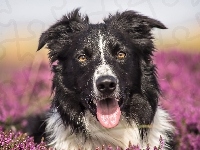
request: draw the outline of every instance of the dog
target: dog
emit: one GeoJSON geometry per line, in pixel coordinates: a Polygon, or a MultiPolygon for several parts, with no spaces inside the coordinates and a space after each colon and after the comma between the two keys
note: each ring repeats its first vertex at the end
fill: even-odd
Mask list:
{"type": "Polygon", "coordinates": [[[46,131],[48,144],[52,147],[58,150],[76,150],[81,149],[92,150],[103,145],[119,146],[123,149],[127,148],[129,143],[136,145],[142,148],[158,146],[160,137],[164,138],[164,150],[172,149],[173,135],[174,126],[172,126],[170,117],[167,112],[160,107],[158,103],[160,93],[159,84],[157,80],[156,67],[152,59],[153,53],[155,49],[153,42],[153,36],[151,32],[153,28],[167,29],[161,22],[143,15],[131,10],[125,11],[121,13],[111,14],[104,19],[104,23],[91,24],[87,15],[81,15],[79,8],[64,16],[53,25],[46,31],[42,33],[39,40],[38,51],[46,44],[49,51],[49,58],[54,75],[52,81],[53,98],[51,104],[51,109],[47,116],[45,133],[46,131]]]}

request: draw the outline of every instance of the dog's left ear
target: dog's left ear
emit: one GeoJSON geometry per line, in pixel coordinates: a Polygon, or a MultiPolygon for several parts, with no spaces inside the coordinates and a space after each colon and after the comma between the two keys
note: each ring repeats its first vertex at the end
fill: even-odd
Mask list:
{"type": "Polygon", "coordinates": [[[144,38],[148,36],[150,34],[148,34],[153,28],[166,29],[167,29],[164,24],[159,21],[140,14],[134,11],[126,11],[122,13],[117,12],[115,15],[111,15],[106,19],[103,20],[109,25],[111,29],[118,29],[122,31],[131,34],[135,34],[131,37],[134,38],[144,38]]]}
{"type": "Polygon", "coordinates": [[[130,39],[129,43],[130,42],[132,42],[138,50],[137,52],[144,54],[141,56],[145,57],[145,60],[150,60],[150,56],[151,56],[154,49],[153,40],[152,42],[153,37],[151,31],[153,28],[166,29],[167,29],[164,24],[163,24],[159,21],[140,14],[134,11],[126,11],[122,13],[117,12],[115,15],[111,15],[106,19],[104,19],[104,21],[108,26],[108,28],[111,32],[115,30],[119,31],[125,38],[126,39],[130,39]]]}

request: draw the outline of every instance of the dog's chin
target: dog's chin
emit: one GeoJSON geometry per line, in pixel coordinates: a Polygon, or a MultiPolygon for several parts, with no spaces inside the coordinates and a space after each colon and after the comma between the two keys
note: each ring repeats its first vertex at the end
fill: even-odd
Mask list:
{"type": "Polygon", "coordinates": [[[121,107],[123,103],[121,99],[120,101],[119,98],[111,97],[106,97],[108,98],[104,98],[96,100],[90,100],[90,102],[88,104],[88,108],[90,112],[94,115],[102,126],[106,128],[113,128],[118,125],[119,121],[120,121],[121,113],[121,107]]]}

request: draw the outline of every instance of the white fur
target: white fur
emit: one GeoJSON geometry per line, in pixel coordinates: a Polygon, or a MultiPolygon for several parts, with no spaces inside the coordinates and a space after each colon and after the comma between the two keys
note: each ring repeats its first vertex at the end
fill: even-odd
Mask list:
{"type": "MultiPolygon", "coordinates": [[[[103,41],[103,37],[100,32],[99,30],[99,49],[101,60],[101,61],[100,65],[96,67],[93,77],[93,92],[95,97],[99,97],[101,94],[98,90],[96,86],[96,81],[99,77],[104,76],[112,76],[116,78],[117,80],[117,78],[113,70],[109,64],[107,64],[105,57],[105,41],[103,41]]],[[[119,87],[117,83],[117,86],[115,92],[116,93],[113,93],[115,97],[117,97],[119,92],[119,87]]],[[[118,80],[116,81],[118,82],[118,80]]]]}
{"type": "Polygon", "coordinates": [[[99,49],[101,57],[101,62],[102,64],[106,64],[104,51],[105,45],[105,41],[103,41],[103,37],[100,32],[99,30],[99,49]]]}
{"type": "MultiPolygon", "coordinates": [[[[133,145],[138,145],[143,148],[146,148],[147,144],[149,144],[152,150],[154,146],[159,146],[159,139],[161,135],[165,142],[169,140],[165,133],[167,131],[172,131],[173,127],[170,123],[169,117],[167,113],[159,107],[158,107],[157,111],[155,115],[154,120],[151,126],[150,125],[150,130],[147,137],[149,141],[146,143],[141,141],[138,128],[134,122],[132,122],[132,126],[128,126],[128,125],[122,115],[119,124],[115,128],[107,129],[101,126],[101,124],[97,121],[95,117],[90,114],[90,112],[86,112],[85,119],[86,126],[91,138],[84,142],[84,137],[81,135],[70,134],[70,127],[65,127],[62,122],[60,116],[56,110],[54,110],[54,113],[48,118],[47,123],[46,132],[52,134],[48,137],[53,140],[48,144],[57,150],[76,150],[80,149],[93,150],[98,146],[107,145],[119,146],[124,149],[128,147],[129,140],[133,145]]],[[[165,150],[165,148],[162,149],[165,150]]]]}

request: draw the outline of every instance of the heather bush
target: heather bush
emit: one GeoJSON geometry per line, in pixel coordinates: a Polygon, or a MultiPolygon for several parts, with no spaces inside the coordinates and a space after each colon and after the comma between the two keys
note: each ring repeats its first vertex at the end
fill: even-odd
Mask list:
{"type": "Polygon", "coordinates": [[[4,80],[1,79],[0,82],[0,124],[5,126],[6,128],[10,125],[20,125],[20,123],[25,124],[25,120],[21,119],[24,118],[30,114],[39,113],[44,110],[48,108],[47,101],[49,100],[51,93],[51,75],[49,65],[46,63],[40,63],[42,64],[37,64],[30,67],[19,70],[13,73],[8,79],[4,80]]]}
{"type": "Polygon", "coordinates": [[[0,128],[0,149],[3,150],[47,150],[46,144],[45,144],[42,140],[40,144],[35,144],[33,138],[28,136],[29,135],[20,132],[16,132],[8,131],[4,132],[3,133],[2,128],[0,128]]]}
{"type": "Polygon", "coordinates": [[[159,81],[161,88],[162,92],[161,103],[169,112],[173,118],[175,123],[176,131],[176,135],[177,149],[184,150],[199,150],[200,148],[200,88],[200,53],[194,54],[185,53],[178,51],[169,51],[167,52],[160,52],[155,55],[155,61],[157,65],[158,69],[158,73],[159,81]]]}

